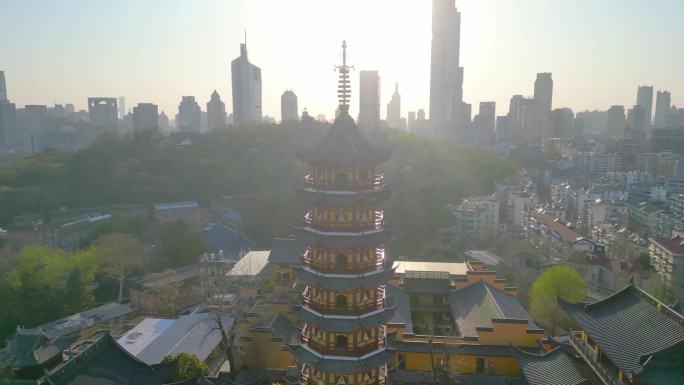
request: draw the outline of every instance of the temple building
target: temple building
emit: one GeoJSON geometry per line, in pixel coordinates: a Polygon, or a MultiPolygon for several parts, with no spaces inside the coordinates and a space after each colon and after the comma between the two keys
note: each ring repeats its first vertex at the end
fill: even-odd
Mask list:
{"type": "Polygon", "coordinates": [[[561,306],[579,325],[580,330],[571,333],[570,343],[584,360],[599,376],[605,384],[638,384],[659,385],[684,383],[684,316],[651,296],[637,286],[630,285],[622,290],[600,301],[590,304],[572,304],[561,302],[561,306]]]}
{"type": "Polygon", "coordinates": [[[295,357],[302,366],[302,383],[323,385],[386,384],[387,364],[394,354],[386,348],[386,324],[394,314],[394,308],[386,306],[385,283],[393,274],[392,269],[386,268],[384,246],[389,234],[384,225],[383,212],[377,205],[390,195],[375,167],[390,158],[391,150],[376,147],[363,136],[349,113],[350,84],[345,42],[342,46],[343,52],[342,65],[337,67],[339,74],[339,114],[330,130],[320,143],[312,149],[298,152],[298,157],[309,165],[311,171],[298,191],[300,196],[309,206],[303,225],[298,228],[298,239],[307,247],[300,264],[294,268],[295,277],[303,286],[302,305],[294,307],[294,313],[304,323],[300,343],[290,346],[295,357]]]}

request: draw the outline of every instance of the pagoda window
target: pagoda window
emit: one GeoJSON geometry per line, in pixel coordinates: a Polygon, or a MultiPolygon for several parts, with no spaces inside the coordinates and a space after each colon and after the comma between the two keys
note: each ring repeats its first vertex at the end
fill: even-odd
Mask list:
{"type": "Polygon", "coordinates": [[[347,256],[343,254],[340,254],[336,256],[336,266],[339,268],[346,268],[348,264],[348,258],[347,256]]]}
{"type": "Polygon", "coordinates": [[[336,308],[341,309],[346,309],[348,301],[347,296],[345,295],[337,295],[335,301],[336,308]]]}
{"type": "Polygon", "coordinates": [[[339,376],[338,381],[337,379],[336,385],[346,385],[347,383],[345,379],[345,376],[339,376]]]}
{"type": "Polygon", "coordinates": [[[349,181],[348,182],[348,177],[347,173],[343,172],[340,172],[336,174],[335,179],[335,184],[338,186],[347,186],[349,181]]]}
{"type": "Polygon", "coordinates": [[[335,344],[335,348],[338,350],[346,350],[348,347],[348,339],[346,335],[339,335],[336,337],[335,344]]]}

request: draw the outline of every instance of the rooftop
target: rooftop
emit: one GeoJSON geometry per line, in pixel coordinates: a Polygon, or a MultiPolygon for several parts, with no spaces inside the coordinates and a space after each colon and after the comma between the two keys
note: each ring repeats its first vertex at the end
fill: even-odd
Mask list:
{"type": "Polygon", "coordinates": [[[522,306],[516,297],[505,293],[480,280],[464,288],[449,294],[449,303],[451,307],[454,320],[458,327],[460,336],[467,337],[478,337],[477,328],[491,328],[493,319],[522,321],[528,323],[528,330],[541,330],[534,322],[529,314],[522,306]]]}
{"type": "Polygon", "coordinates": [[[416,272],[421,274],[413,278],[441,278],[438,276],[428,276],[428,273],[446,273],[450,276],[465,276],[470,269],[467,263],[463,262],[439,262],[405,261],[395,261],[393,264],[393,268],[397,274],[403,274],[416,272]]]}
{"type": "Polygon", "coordinates": [[[482,250],[468,250],[465,254],[471,259],[476,261],[481,262],[487,265],[496,266],[501,262],[500,258],[495,254],[482,250]]]}
{"type": "Polygon", "coordinates": [[[36,329],[46,336],[52,338],[76,332],[93,325],[115,319],[126,315],[133,312],[133,309],[127,304],[109,303],[78,313],[38,326],[36,329]]]}
{"type": "Polygon", "coordinates": [[[541,355],[527,352],[518,349],[514,349],[515,355],[528,385],[600,385],[601,381],[596,378],[589,367],[588,367],[581,361],[565,352],[561,346],[551,351],[541,355]]]}
{"type": "Polygon", "coordinates": [[[267,251],[251,251],[234,264],[233,268],[225,275],[232,276],[255,276],[260,274],[267,265],[269,260],[270,251],[266,250],[267,251]]]}
{"type": "MultiPolygon", "coordinates": [[[[205,360],[221,341],[220,332],[212,313],[201,313],[182,316],[177,319],[166,319],[146,318],[118,339],[118,343],[129,353],[144,362],[151,365],[159,363],[167,355],[174,355],[184,352],[195,354],[201,360],[205,360]]],[[[235,319],[229,316],[223,316],[222,321],[225,328],[230,329],[235,319]]]]}
{"type": "Polygon", "coordinates": [[[296,265],[300,263],[300,259],[306,250],[306,248],[302,243],[295,239],[289,239],[277,238],[272,241],[271,251],[269,257],[269,261],[280,264],[292,265],[296,265]]]}
{"type": "Polygon", "coordinates": [[[666,249],[671,253],[677,255],[684,255],[684,236],[677,235],[667,238],[662,238],[652,239],[651,241],[656,244],[666,249]]]}
{"type": "Polygon", "coordinates": [[[257,244],[246,236],[231,228],[218,224],[211,224],[203,230],[203,241],[206,246],[217,251],[222,250],[225,255],[236,259],[244,253],[258,248],[257,244]]]}
{"type": "Polygon", "coordinates": [[[553,217],[549,215],[542,212],[532,212],[531,216],[537,219],[545,225],[554,232],[560,235],[562,238],[568,242],[574,242],[581,238],[581,235],[557,220],[553,217]]]}
{"type": "Polygon", "coordinates": [[[182,202],[157,203],[154,204],[155,210],[162,210],[179,209],[194,208],[199,207],[198,201],[184,201],[182,202]]]}
{"type": "Polygon", "coordinates": [[[601,349],[605,355],[622,371],[627,374],[633,373],[637,374],[646,370],[651,357],[667,351],[675,346],[684,347],[684,317],[633,284],[604,299],[591,304],[572,304],[561,302],[562,306],[601,349]]]}

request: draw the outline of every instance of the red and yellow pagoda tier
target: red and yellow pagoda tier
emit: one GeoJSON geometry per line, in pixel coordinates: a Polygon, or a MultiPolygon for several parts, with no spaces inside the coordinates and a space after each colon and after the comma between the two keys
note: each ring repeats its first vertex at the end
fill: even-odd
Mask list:
{"type": "Polygon", "coordinates": [[[385,294],[385,283],[393,274],[392,270],[385,267],[384,243],[388,240],[389,233],[385,227],[383,212],[377,205],[389,197],[389,190],[376,170],[377,165],[390,157],[392,150],[375,147],[365,138],[349,114],[349,67],[346,63],[346,44],[343,43],[343,64],[337,67],[340,74],[338,93],[340,99],[339,114],[323,141],[311,150],[299,152],[297,157],[309,164],[311,170],[298,190],[298,195],[310,205],[302,226],[297,229],[299,239],[308,246],[300,265],[294,268],[297,279],[305,286],[301,305],[293,310],[305,324],[302,332],[301,343],[292,347],[295,357],[302,365],[302,383],[310,385],[365,385],[384,384],[386,380],[386,366],[393,354],[385,348],[385,325],[392,316],[395,309],[388,306],[385,294]]]}

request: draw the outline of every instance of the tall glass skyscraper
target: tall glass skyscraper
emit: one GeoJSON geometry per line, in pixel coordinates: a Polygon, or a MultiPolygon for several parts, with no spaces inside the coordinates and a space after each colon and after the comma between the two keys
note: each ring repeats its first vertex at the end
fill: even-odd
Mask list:
{"type": "Polygon", "coordinates": [[[246,42],[240,45],[240,56],[231,62],[232,78],[233,112],[234,125],[239,126],[254,123],[258,123],[262,121],[262,81],[260,68],[250,63],[248,59],[246,42]]]}

